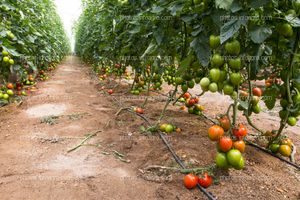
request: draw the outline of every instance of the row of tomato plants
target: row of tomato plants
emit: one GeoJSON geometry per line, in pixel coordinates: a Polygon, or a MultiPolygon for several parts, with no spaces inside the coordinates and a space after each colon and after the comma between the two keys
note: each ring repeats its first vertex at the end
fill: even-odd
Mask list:
{"type": "Polygon", "coordinates": [[[47,78],[44,71],[47,70],[52,70],[56,65],[59,62],[69,53],[69,42],[64,31],[62,22],[56,12],[56,8],[52,0],[39,1],[35,0],[31,1],[27,0],[13,1],[9,0],[5,0],[0,3],[0,83],[0,104],[6,104],[15,96],[14,88],[18,94],[26,95],[26,93],[23,89],[23,85],[28,86],[34,85],[35,81],[35,76],[39,74],[40,78],[43,80],[47,78]]]}
{"type": "Polygon", "coordinates": [[[300,115],[300,72],[298,51],[300,34],[299,30],[300,22],[299,18],[300,4],[299,0],[287,1],[276,1],[196,0],[154,1],[150,0],[136,1],[127,0],[121,1],[84,1],[84,11],[76,27],[76,53],[89,63],[93,64],[95,70],[103,75],[99,77],[104,80],[107,72],[121,77],[125,73],[129,77],[128,66],[133,70],[135,78],[131,89],[132,94],[137,95],[144,90],[160,90],[164,82],[174,86],[169,95],[170,97],[159,120],[159,124],[168,105],[180,89],[182,93],[174,103],[178,101],[184,102],[190,113],[201,114],[202,109],[199,105],[197,98],[189,96],[188,90],[194,88],[197,83],[203,88],[200,96],[207,92],[218,92],[231,97],[232,101],[226,113],[219,118],[219,124],[210,127],[208,131],[209,138],[218,143],[217,148],[216,165],[221,168],[228,168],[243,169],[245,160],[242,155],[245,148],[244,139],[248,132],[245,124],[238,123],[237,117],[239,111],[245,116],[248,123],[259,135],[265,137],[265,146],[275,153],[279,152],[283,156],[290,157],[294,145],[285,135],[286,126],[295,126],[300,115]],[[263,130],[255,125],[252,121],[251,115],[261,113],[261,98],[269,110],[275,107],[276,102],[280,102],[281,110],[279,114],[280,122],[278,130],[263,130]],[[264,85],[259,87],[255,86],[258,81],[265,81],[264,85]]]}

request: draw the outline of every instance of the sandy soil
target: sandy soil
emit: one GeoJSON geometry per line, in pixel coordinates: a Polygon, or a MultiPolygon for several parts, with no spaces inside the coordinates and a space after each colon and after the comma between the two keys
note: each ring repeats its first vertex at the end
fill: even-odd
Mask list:
{"type": "MultiPolygon", "coordinates": [[[[157,135],[143,135],[139,133],[140,125],[147,125],[137,116],[125,112],[118,116],[114,114],[122,107],[137,105],[143,102],[143,98],[124,94],[129,89],[125,84],[117,87],[114,95],[110,96],[100,91],[100,87],[93,78],[89,68],[85,66],[75,57],[69,57],[56,71],[47,82],[39,83],[39,90],[25,100],[20,107],[13,104],[0,109],[0,199],[102,199],[107,200],[122,199],[126,200],[141,199],[178,199],[182,200],[199,199],[206,199],[204,195],[197,190],[188,191],[182,184],[182,174],[163,170],[149,171],[143,170],[150,165],[158,165],[178,167],[168,151],[157,135]],[[87,134],[99,131],[96,136],[87,141],[86,145],[68,153],[67,151],[81,142],[87,134]],[[116,157],[116,152],[124,155],[123,162],[116,157]],[[52,115],[57,117],[48,117],[52,115]]],[[[207,189],[220,199],[300,199],[300,172],[282,162],[251,147],[247,147],[245,155],[247,162],[246,168],[241,171],[218,172],[217,176],[220,180],[219,184],[213,186],[207,189]]],[[[173,123],[184,130],[167,136],[177,153],[188,166],[193,167],[208,165],[212,164],[216,152],[214,144],[207,139],[206,130],[211,124],[203,118],[188,114],[175,106],[170,106],[163,121],[173,123]]],[[[201,104],[205,105],[207,114],[213,116],[224,112],[225,106],[231,101],[224,97],[208,94],[201,99],[201,104]]],[[[156,96],[155,100],[151,100],[147,106],[145,115],[151,120],[156,120],[164,104],[165,96],[156,96]]],[[[275,126],[277,118],[275,113],[271,117],[266,109],[255,121],[261,128],[268,129],[275,126]]],[[[299,126],[287,129],[287,133],[293,140],[296,145],[300,146],[299,126]]],[[[299,152],[295,159],[300,163],[299,152]]],[[[192,92],[198,92],[197,88],[192,92]]]]}

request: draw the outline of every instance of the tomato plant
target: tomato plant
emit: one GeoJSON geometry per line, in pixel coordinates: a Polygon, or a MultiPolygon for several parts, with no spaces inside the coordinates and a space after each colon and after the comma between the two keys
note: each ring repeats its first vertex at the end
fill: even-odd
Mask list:
{"type": "MultiPolygon", "coordinates": [[[[0,4],[0,58],[0,84],[8,82],[7,89],[13,90],[13,88],[11,84],[20,83],[27,80],[28,73],[35,73],[39,70],[46,69],[50,69],[57,63],[63,59],[70,51],[69,42],[67,38],[61,20],[56,12],[56,8],[53,2],[49,0],[45,1],[39,1],[35,0],[29,1],[25,0],[17,1],[3,0],[0,4]]],[[[2,100],[7,100],[11,98],[4,94],[4,98],[0,99],[0,105],[2,100]]],[[[1,91],[6,92],[12,97],[13,91],[1,91]]],[[[16,87],[17,90],[22,89],[21,85],[16,87]]]]}
{"type": "MultiPolygon", "coordinates": [[[[193,1],[176,0],[172,1],[137,1],[129,0],[125,2],[116,0],[110,1],[84,1],[84,11],[75,28],[76,32],[76,53],[85,61],[92,64],[96,71],[119,76],[124,75],[126,68],[130,68],[134,76],[134,80],[130,89],[132,94],[137,95],[150,90],[160,90],[164,83],[171,87],[166,104],[158,121],[160,122],[167,107],[179,91],[178,101],[184,104],[183,110],[187,107],[189,113],[201,115],[203,109],[187,91],[199,84],[202,90],[200,96],[207,92],[214,93],[219,93],[230,96],[232,100],[226,114],[227,118],[221,118],[218,125],[210,127],[208,131],[209,138],[219,143],[221,136],[225,135],[231,138],[233,143],[224,157],[224,153],[218,152],[216,159],[217,166],[227,166],[231,165],[237,169],[243,169],[245,161],[241,154],[245,151],[244,137],[248,134],[248,125],[264,137],[265,131],[253,124],[251,116],[254,114],[258,115],[263,108],[262,103],[269,109],[274,109],[276,101],[280,101],[281,109],[279,113],[280,127],[264,140],[268,148],[277,142],[284,133],[286,125],[293,126],[297,123],[300,112],[300,83],[299,44],[300,35],[299,2],[295,0],[289,1],[225,1],[221,0],[193,1]],[[238,120],[238,111],[245,117],[249,124],[241,124],[238,120]],[[265,85],[257,87],[257,81],[264,81],[265,85]]],[[[271,148],[286,156],[290,155],[289,150],[283,143],[281,148],[271,148]]],[[[166,131],[166,126],[160,126],[162,130],[166,131]]],[[[9,62],[9,58],[5,58],[5,63],[9,62]]]]}

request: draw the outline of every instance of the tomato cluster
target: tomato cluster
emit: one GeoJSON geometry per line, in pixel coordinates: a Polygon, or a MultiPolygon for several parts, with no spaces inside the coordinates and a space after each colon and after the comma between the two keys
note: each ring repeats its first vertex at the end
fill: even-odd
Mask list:
{"type": "Polygon", "coordinates": [[[219,118],[219,125],[215,125],[211,126],[208,130],[208,135],[211,141],[217,141],[217,148],[218,152],[215,159],[216,165],[218,167],[225,169],[232,167],[239,170],[244,168],[245,162],[244,158],[243,158],[242,154],[245,150],[245,143],[243,139],[247,134],[247,130],[245,126],[241,124],[231,130],[231,123],[228,116],[226,115],[219,118]],[[229,135],[227,136],[225,135],[225,131],[229,135]]]}
{"type": "Polygon", "coordinates": [[[212,176],[211,176],[206,172],[200,177],[193,174],[188,174],[184,177],[183,181],[186,188],[188,189],[192,189],[196,187],[198,183],[199,183],[201,187],[207,188],[213,184],[213,180],[212,176]]]}

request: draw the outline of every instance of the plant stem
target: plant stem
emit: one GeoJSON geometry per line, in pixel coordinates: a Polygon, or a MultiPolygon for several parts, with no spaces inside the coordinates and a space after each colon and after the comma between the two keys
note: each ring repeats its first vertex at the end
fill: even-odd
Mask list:
{"type": "Polygon", "coordinates": [[[290,108],[292,107],[293,101],[291,96],[290,83],[290,78],[292,75],[293,67],[293,63],[294,57],[297,52],[297,49],[299,41],[299,28],[297,28],[297,31],[294,45],[293,50],[290,57],[289,67],[288,65],[289,72],[286,79],[287,94],[288,100],[287,113],[284,119],[282,121],[281,119],[281,124],[279,129],[277,132],[276,136],[268,143],[268,147],[276,140],[278,139],[287,123],[289,115],[290,115],[290,108]]]}
{"type": "Polygon", "coordinates": [[[177,84],[176,86],[172,94],[171,94],[166,102],[166,103],[162,112],[161,113],[160,117],[157,123],[157,125],[160,124],[160,123],[163,118],[167,108],[170,103],[175,95],[176,95],[178,87],[177,84]]]}

